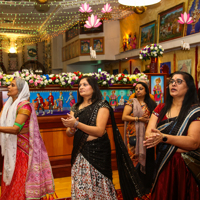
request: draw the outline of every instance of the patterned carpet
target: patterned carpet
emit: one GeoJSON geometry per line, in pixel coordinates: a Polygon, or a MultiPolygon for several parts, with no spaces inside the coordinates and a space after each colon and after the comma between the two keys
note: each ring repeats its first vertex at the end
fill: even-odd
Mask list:
{"type": "MultiPolygon", "coordinates": [[[[118,189],[117,191],[116,189],[118,200],[123,200],[122,194],[120,189],[118,189]]],[[[67,197],[69,198],[60,198],[56,200],[71,200],[71,197],[67,197]]]]}

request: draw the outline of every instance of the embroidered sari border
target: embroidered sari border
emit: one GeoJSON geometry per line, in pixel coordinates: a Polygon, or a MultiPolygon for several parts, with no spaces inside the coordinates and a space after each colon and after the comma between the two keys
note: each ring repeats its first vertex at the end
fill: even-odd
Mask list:
{"type": "MultiPolygon", "coordinates": [[[[172,145],[171,146],[162,160],[156,175],[154,183],[152,189],[152,191],[156,183],[158,177],[164,165],[167,161],[171,154],[174,150],[176,148],[178,148],[176,146],[172,145]]],[[[183,133],[189,121],[191,116],[198,112],[200,112],[200,107],[198,107],[196,108],[191,111],[190,112],[185,119],[178,131],[177,136],[181,136],[183,133]]],[[[164,129],[163,126],[164,128],[163,124],[162,126],[157,129],[162,128],[162,130],[164,129]]],[[[172,123],[168,124],[169,125],[172,123]]],[[[167,127],[166,125],[165,128],[167,127]]]]}

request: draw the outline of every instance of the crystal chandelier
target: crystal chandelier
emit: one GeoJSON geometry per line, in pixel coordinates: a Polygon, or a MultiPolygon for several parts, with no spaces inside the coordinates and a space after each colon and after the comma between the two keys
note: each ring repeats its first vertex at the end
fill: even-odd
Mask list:
{"type": "Polygon", "coordinates": [[[155,4],[161,1],[162,0],[118,0],[119,3],[127,6],[146,6],[150,5],[155,4]]]}

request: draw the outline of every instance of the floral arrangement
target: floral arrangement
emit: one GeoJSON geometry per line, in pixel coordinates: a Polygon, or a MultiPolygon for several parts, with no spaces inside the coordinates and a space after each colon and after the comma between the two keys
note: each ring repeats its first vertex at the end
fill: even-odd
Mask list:
{"type": "Polygon", "coordinates": [[[132,74],[123,74],[111,75],[105,71],[104,71],[97,73],[96,72],[92,73],[88,73],[74,72],[56,74],[52,74],[48,75],[49,74],[40,75],[32,74],[28,72],[22,72],[18,71],[13,73],[13,75],[8,75],[0,73],[0,86],[9,86],[14,77],[19,77],[23,79],[28,83],[30,87],[34,87],[38,88],[45,87],[48,85],[54,85],[56,84],[61,86],[62,87],[73,87],[75,83],[76,84],[78,83],[82,76],[93,76],[97,81],[100,87],[101,86],[109,87],[115,84],[133,84],[134,87],[139,80],[139,78],[146,79],[147,79],[147,77],[144,73],[132,74]]]}
{"type": "Polygon", "coordinates": [[[148,45],[143,48],[140,52],[139,54],[139,58],[146,61],[146,60],[150,60],[151,57],[159,57],[163,55],[164,50],[161,45],[155,44],[150,44],[152,45],[148,45]]]}

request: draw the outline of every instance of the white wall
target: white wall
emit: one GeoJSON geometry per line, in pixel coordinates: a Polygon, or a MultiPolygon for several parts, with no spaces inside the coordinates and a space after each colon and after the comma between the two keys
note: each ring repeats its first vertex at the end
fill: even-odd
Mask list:
{"type": "Polygon", "coordinates": [[[67,67],[67,71],[65,72],[74,72],[79,71],[83,73],[86,73],[97,72],[97,68],[94,64],[93,66],[91,65],[68,65],[67,67]]]}
{"type": "Polygon", "coordinates": [[[51,49],[52,63],[52,73],[58,73],[62,72],[63,67],[62,60],[62,53],[63,39],[63,35],[58,35],[58,36],[54,38],[53,37],[51,41],[52,43],[51,49]]]}
{"type": "MultiPolygon", "coordinates": [[[[104,32],[100,33],[82,34],[74,38],[67,42],[65,42],[65,34],[63,34],[63,47],[79,39],[86,38],[104,37],[104,55],[97,55],[97,59],[91,59],[91,57],[89,56],[80,56],[63,62],[63,72],[68,72],[72,70],[74,66],[70,66],[71,64],[80,62],[84,61],[88,63],[88,62],[96,60],[96,61],[101,60],[99,61],[108,60],[115,60],[115,55],[119,53],[120,45],[120,25],[119,21],[104,21],[104,32]]],[[[103,68],[102,70],[104,69],[104,65],[98,65],[95,67],[89,64],[86,65],[82,64],[77,64],[76,67],[76,71],[93,72],[97,72],[98,67],[99,68],[103,68]]]]}

